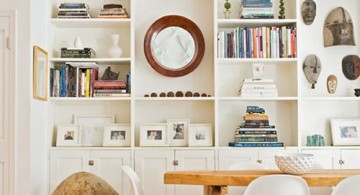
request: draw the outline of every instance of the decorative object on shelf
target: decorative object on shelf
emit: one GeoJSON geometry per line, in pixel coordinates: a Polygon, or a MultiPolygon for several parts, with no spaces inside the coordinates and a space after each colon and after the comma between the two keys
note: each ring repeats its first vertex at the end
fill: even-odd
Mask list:
{"type": "Polygon", "coordinates": [[[225,8],[224,15],[225,20],[226,19],[230,19],[231,11],[230,12],[231,4],[229,1],[230,0],[225,0],[224,7],[225,8]]]}
{"type": "MultiPolygon", "coordinates": [[[[175,93],[171,91],[167,92],[169,93],[161,92],[159,96],[160,97],[210,97],[212,96],[205,93],[201,93],[201,94],[197,92],[193,93],[191,91],[187,91],[185,94],[181,91],[176,91],[176,93],[175,93]]],[[[157,93],[154,92],[150,94],[150,96],[147,94],[144,95],[144,97],[158,97],[157,93]]]]}
{"type": "Polygon", "coordinates": [[[360,96],[360,88],[356,88],[355,90],[354,88],[354,94],[357,98],[358,97],[360,96]]]}
{"type": "Polygon", "coordinates": [[[168,146],[168,139],[167,124],[165,123],[153,123],[149,124],[141,124],[140,129],[140,146],[168,146]]]}
{"type": "Polygon", "coordinates": [[[303,71],[308,81],[311,85],[311,89],[315,89],[315,85],[321,72],[322,66],[320,60],[316,55],[312,54],[306,57],[303,63],[303,71]]]}
{"type": "Polygon", "coordinates": [[[81,142],[81,127],[80,125],[72,124],[62,124],[57,126],[56,142],[56,146],[80,146],[81,142]]]}
{"type": "Polygon", "coordinates": [[[200,97],[200,94],[197,92],[195,92],[193,96],[196,97],[200,97]]]}
{"type": "Polygon", "coordinates": [[[175,97],[175,96],[174,92],[171,91],[167,93],[167,97],[175,97]]]}
{"type": "Polygon", "coordinates": [[[153,92],[153,94],[152,92],[150,96],[153,97],[157,97],[157,93],[153,92]]]}
{"type": "Polygon", "coordinates": [[[275,161],[277,166],[281,171],[285,173],[298,175],[303,174],[310,170],[312,167],[314,160],[314,155],[312,154],[299,153],[296,153],[292,154],[275,155],[275,161]]]}
{"type": "Polygon", "coordinates": [[[176,97],[183,97],[184,95],[182,91],[177,91],[175,94],[176,97]]]}
{"type": "Polygon", "coordinates": [[[338,80],[337,82],[337,77],[334,75],[329,75],[327,78],[327,89],[330,94],[334,94],[336,91],[338,80]]]}
{"type": "Polygon", "coordinates": [[[188,91],[185,93],[185,97],[192,97],[193,95],[194,94],[190,91],[188,91]]]}
{"type": "Polygon", "coordinates": [[[165,92],[161,92],[160,95],[160,97],[166,97],[166,93],[165,92]]]}
{"type": "Polygon", "coordinates": [[[75,40],[74,41],[74,48],[77,49],[84,49],[81,39],[79,36],[76,36],[75,40]]]}
{"type": "Polygon", "coordinates": [[[325,20],[323,31],[324,41],[324,47],[327,47],[341,45],[351,45],[355,46],[354,36],[353,29],[353,25],[351,17],[347,10],[346,10],[342,7],[338,7],[334,9],[327,15],[327,16],[325,20]]]}
{"type": "Polygon", "coordinates": [[[145,34],[144,45],[144,52],[147,60],[153,69],[164,76],[173,77],[178,77],[186,75],[190,73],[196,69],[202,60],[205,50],[205,45],[204,38],[200,29],[197,25],[186,17],[175,15],[168,15],[157,20],[153,23],[145,34]]]}
{"type": "Polygon", "coordinates": [[[306,146],[325,146],[324,136],[317,134],[313,135],[311,135],[307,136],[307,139],[306,146]]]}
{"type": "Polygon", "coordinates": [[[188,144],[188,132],[190,121],[190,119],[168,119],[167,122],[167,131],[169,135],[169,145],[172,146],[187,146],[188,144]]]}
{"type": "Polygon", "coordinates": [[[107,124],[105,125],[104,126],[103,145],[104,146],[130,146],[131,142],[130,143],[131,138],[130,140],[131,131],[130,133],[131,128],[130,124],[107,124]]]}
{"type": "Polygon", "coordinates": [[[38,46],[34,46],[33,49],[33,98],[38,100],[47,101],[48,91],[48,54],[45,50],[38,46]]]}
{"type": "Polygon", "coordinates": [[[306,25],[311,25],[313,22],[316,16],[316,3],[312,0],[306,0],[302,3],[301,8],[301,13],[303,21],[306,25]]]}
{"type": "Polygon", "coordinates": [[[114,58],[118,58],[122,57],[123,51],[119,46],[118,43],[119,43],[120,35],[118,34],[112,34],[111,37],[112,46],[111,47],[108,51],[108,52],[110,56],[110,57],[114,58]]]}
{"type": "Polygon", "coordinates": [[[262,63],[253,63],[252,65],[253,75],[252,79],[262,79],[264,76],[264,64],[262,63]]]}
{"type": "Polygon", "coordinates": [[[333,118],[335,119],[331,119],[331,125],[332,141],[334,146],[341,145],[360,145],[360,118],[333,118]]]}
{"type": "Polygon", "coordinates": [[[212,146],[213,144],[213,135],[212,125],[210,124],[190,124],[189,129],[189,138],[188,140],[189,146],[212,146]]]}
{"type": "Polygon", "coordinates": [[[113,115],[100,115],[96,116],[80,115],[75,115],[74,119],[74,123],[80,125],[81,125],[81,146],[102,146],[103,144],[104,125],[108,124],[112,124],[116,122],[113,115]]]}
{"type": "Polygon", "coordinates": [[[281,19],[285,19],[285,13],[284,0],[280,0],[279,3],[279,14],[278,18],[281,19]]]}
{"type": "Polygon", "coordinates": [[[108,67],[107,67],[103,74],[103,77],[102,75],[101,80],[118,80],[118,79],[120,72],[120,71],[116,73],[117,72],[112,71],[110,66],[108,67]]]}
{"type": "Polygon", "coordinates": [[[350,80],[356,80],[360,75],[360,58],[356,55],[346,55],[342,60],[342,71],[345,77],[350,80]]]}

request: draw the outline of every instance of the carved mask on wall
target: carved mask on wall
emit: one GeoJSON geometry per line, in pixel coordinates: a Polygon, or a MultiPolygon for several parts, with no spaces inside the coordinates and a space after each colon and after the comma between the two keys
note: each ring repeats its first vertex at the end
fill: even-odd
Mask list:
{"type": "Polygon", "coordinates": [[[301,12],[303,20],[306,25],[308,25],[312,24],[315,18],[316,14],[316,3],[312,0],[306,0],[302,3],[301,8],[301,12]]]}
{"type": "Polygon", "coordinates": [[[305,76],[310,84],[311,84],[311,88],[314,89],[321,71],[322,65],[321,67],[321,63],[318,57],[317,56],[312,54],[307,56],[303,63],[303,69],[305,76]]]}
{"type": "Polygon", "coordinates": [[[337,82],[337,77],[334,75],[329,75],[327,78],[327,89],[330,94],[334,94],[336,91],[338,80],[337,82]]]}
{"type": "Polygon", "coordinates": [[[326,47],[340,45],[355,45],[354,37],[353,32],[353,25],[351,17],[349,13],[342,7],[339,7],[334,9],[330,12],[326,18],[323,31],[324,41],[324,46],[326,47]]]}
{"type": "Polygon", "coordinates": [[[360,59],[358,56],[354,55],[347,55],[349,56],[345,56],[342,60],[342,70],[346,78],[350,80],[354,80],[358,78],[360,74],[360,59]]]}

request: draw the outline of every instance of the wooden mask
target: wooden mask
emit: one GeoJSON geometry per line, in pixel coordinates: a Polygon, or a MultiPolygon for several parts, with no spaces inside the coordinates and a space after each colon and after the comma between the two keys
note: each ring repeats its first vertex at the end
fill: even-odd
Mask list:
{"type": "Polygon", "coordinates": [[[313,22],[315,18],[316,14],[316,3],[312,0],[306,0],[302,3],[301,8],[301,16],[302,14],[303,22],[307,25],[311,25],[313,22]]]}
{"type": "Polygon", "coordinates": [[[336,91],[338,80],[337,82],[337,77],[334,75],[329,75],[327,78],[327,89],[330,94],[334,94],[336,91]]]}
{"type": "Polygon", "coordinates": [[[354,55],[347,55],[349,56],[345,56],[342,60],[342,70],[346,78],[350,80],[354,80],[358,78],[360,75],[360,59],[358,56],[354,55]]]}
{"type": "Polygon", "coordinates": [[[322,68],[321,63],[318,57],[317,56],[312,54],[307,56],[303,63],[303,69],[305,76],[310,84],[311,84],[311,89],[314,89],[316,84],[322,68]]]}

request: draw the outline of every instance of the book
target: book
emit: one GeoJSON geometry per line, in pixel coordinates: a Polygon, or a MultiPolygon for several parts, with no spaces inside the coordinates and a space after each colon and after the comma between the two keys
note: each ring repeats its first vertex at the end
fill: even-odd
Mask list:
{"type": "Polygon", "coordinates": [[[232,147],[283,147],[285,146],[283,142],[229,142],[229,146],[232,147]]]}
{"type": "Polygon", "coordinates": [[[250,135],[255,136],[272,135],[276,135],[277,133],[277,131],[275,130],[258,130],[255,128],[251,129],[253,130],[237,130],[235,131],[235,135],[241,135],[248,136],[250,135]]]}
{"type": "Polygon", "coordinates": [[[247,136],[249,137],[245,137],[241,136],[243,137],[234,137],[234,143],[245,142],[249,143],[252,142],[277,142],[278,140],[276,136],[274,137],[269,136],[255,137],[247,136]]]}
{"type": "Polygon", "coordinates": [[[131,95],[128,93],[94,93],[93,97],[128,97],[131,95]]]}
{"type": "Polygon", "coordinates": [[[86,68],[94,68],[98,69],[99,67],[99,65],[95,62],[66,62],[64,63],[73,67],[86,68]]]}

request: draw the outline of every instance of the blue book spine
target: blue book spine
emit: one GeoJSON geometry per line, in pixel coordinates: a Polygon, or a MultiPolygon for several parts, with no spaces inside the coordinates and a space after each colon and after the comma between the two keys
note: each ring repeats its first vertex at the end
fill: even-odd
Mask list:
{"type": "Polygon", "coordinates": [[[66,97],[66,88],[67,90],[66,81],[66,70],[65,68],[67,67],[63,66],[61,69],[60,73],[61,75],[61,92],[60,97],[66,97]]]}
{"type": "Polygon", "coordinates": [[[282,142],[229,142],[229,146],[232,147],[284,147],[284,143],[282,142]]]}

